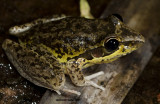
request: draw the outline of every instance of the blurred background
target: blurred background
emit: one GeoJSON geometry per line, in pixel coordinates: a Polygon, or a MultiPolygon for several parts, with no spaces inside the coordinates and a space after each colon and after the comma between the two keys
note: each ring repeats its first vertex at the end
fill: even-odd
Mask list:
{"type": "MultiPolygon", "coordinates": [[[[120,1],[112,0],[88,0],[91,8],[91,12],[95,18],[103,18],[107,17],[107,15],[116,13],[120,14],[123,18],[125,23],[130,27],[140,32],[145,37],[149,44],[145,47],[145,51],[148,51],[149,54],[145,56],[147,65],[145,65],[144,70],[139,72],[138,76],[134,76],[138,79],[137,80],[121,104],[160,104],[160,47],[159,49],[160,43],[160,5],[159,7],[160,1],[158,0],[118,0],[120,1]]],[[[0,0],[0,43],[1,45],[5,38],[9,38],[14,39],[14,37],[9,36],[8,30],[11,26],[18,25],[28,22],[32,21],[41,17],[50,16],[57,14],[64,14],[68,16],[80,16],[79,7],[79,0],[19,0],[0,0]]],[[[35,104],[39,103],[39,102],[46,90],[45,88],[38,87],[21,77],[11,63],[10,63],[1,47],[0,49],[0,104],[35,104]]]]}

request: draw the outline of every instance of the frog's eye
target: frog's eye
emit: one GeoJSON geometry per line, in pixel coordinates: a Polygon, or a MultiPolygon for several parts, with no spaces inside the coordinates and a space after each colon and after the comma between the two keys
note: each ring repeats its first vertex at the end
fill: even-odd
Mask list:
{"type": "Polygon", "coordinates": [[[112,51],[116,50],[119,46],[119,41],[117,39],[113,38],[106,40],[106,42],[104,44],[105,49],[110,52],[111,51],[112,51]]]}
{"type": "Polygon", "coordinates": [[[118,14],[111,14],[113,15],[119,19],[119,20],[123,22],[123,20],[122,16],[121,16],[118,14]]]}

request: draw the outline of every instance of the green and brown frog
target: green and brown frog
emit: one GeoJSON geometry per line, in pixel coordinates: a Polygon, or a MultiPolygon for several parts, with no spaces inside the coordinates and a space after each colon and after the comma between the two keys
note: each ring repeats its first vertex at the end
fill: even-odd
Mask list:
{"type": "MultiPolygon", "coordinates": [[[[19,38],[19,42],[18,43],[8,39],[4,41],[2,46],[5,52],[9,59],[21,75],[25,78],[37,85],[48,89],[53,90],[60,94],[60,90],[66,91],[70,91],[74,93],[71,89],[66,89],[63,87],[65,83],[65,75],[69,75],[69,76],[73,83],[77,86],[84,86],[91,85],[104,91],[104,88],[91,81],[89,78],[84,77],[82,70],[83,69],[96,64],[107,63],[111,62],[120,57],[132,52],[141,46],[144,41],[144,37],[137,32],[131,29],[124,24],[115,16],[111,15],[104,19],[89,19],[82,17],[65,17],[65,16],[34,20],[36,21],[19,26],[11,27],[10,32],[11,34],[19,38]]],[[[78,94],[81,93],[74,91],[78,94]]]]}

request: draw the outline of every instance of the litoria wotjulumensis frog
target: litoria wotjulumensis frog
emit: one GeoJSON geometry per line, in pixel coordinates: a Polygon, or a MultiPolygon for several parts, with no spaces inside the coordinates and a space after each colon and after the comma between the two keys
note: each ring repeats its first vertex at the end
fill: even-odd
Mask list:
{"type": "MultiPolygon", "coordinates": [[[[71,17],[53,18],[53,20],[44,20],[48,22],[42,22],[43,18],[31,24],[24,25],[20,27],[20,28],[27,27],[24,32],[18,29],[19,27],[14,27],[10,29],[10,33],[15,36],[19,37],[19,42],[15,42],[11,40],[7,39],[4,41],[2,46],[9,59],[21,75],[25,78],[37,85],[59,92],[59,90],[62,90],[65,82],[65,74],[69,76],[73,83],[77,86],[82,86],[91,85],[96,86],[90,80],[86,80],[82,72],[82,69],[86,68],[95,64],[108,63],[135,50],[141,46],[144,41],[144,37],[137,32],[131,29],[124,24],[115,16],[111,15],[104,19],[88,19],[80,17],[71,17]]],[[[96,87],[103,89],[103,88],[97,85],[96,87]]]]}

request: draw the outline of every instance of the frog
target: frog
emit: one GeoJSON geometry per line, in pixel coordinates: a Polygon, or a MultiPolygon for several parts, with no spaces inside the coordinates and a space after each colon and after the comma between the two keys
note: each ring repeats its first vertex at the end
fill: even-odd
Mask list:
{"type": "Polygon", "coordinates": [[[99,85],[92,81],[91,79],[103,74],[103,72],[96,73],[88,77],[83,74],[82,70],[87,68],[96,64],[109,63],[138,49],[145,41],[144,37],[139,33],[125,25],[117,16],[111,15],[103,19],[99,19],[80,17],[75,17],[67,16],[61,15],[63,16],[54,16],[51,18],[43,18],[35,20],[35,21],[18,26],[11,27],[9,30],[10,34],[18,38],[18,41],[14,41],[10,39],[4,40],[2,47],[6,54],[8,58],[20,74],[22,76],[28,80],[36,85],[55,91],[59,94],[61,94],[61,91],[66,91],[80,95],[81,93],[77,91],[71,89],[65,88],[66,75],[68,75],[75,86],[92,86],[101,90],[105,90],[105,88],[99,85]]]}

